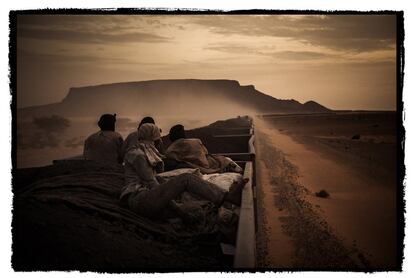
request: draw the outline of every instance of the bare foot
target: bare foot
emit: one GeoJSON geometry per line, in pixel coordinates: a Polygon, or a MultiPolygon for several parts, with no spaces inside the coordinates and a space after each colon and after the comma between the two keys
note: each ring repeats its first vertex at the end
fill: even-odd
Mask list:
{"type": "Polygon", "coordinates": [[[249,180],[248,178],[244,178],[241,182],[235,182],[230,186],[229,191],[226,195],[225,200],[226,201],[227,201],[238,206],[240,206],[241,202],[241,197],[243,189],[245,185],[249,180]]]}

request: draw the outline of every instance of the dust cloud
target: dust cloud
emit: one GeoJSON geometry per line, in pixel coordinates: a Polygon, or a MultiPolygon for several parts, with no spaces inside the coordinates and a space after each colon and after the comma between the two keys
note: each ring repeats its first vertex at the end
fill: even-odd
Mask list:
{"type": "MultiPolygon", "coordinates": [[[[100,114],[98,114],[94,117],[65,117],[54,115],[17,121],[17,168],[36,167],[52,164],[53,160],[65,158],[82,154],[85,139],[91,134],[99,130],[97,124],[100,114]]],[[[142,114],[128,117],[124,116],[117,116],[116,129],[125,139],[129,133],[134,132],[142,118],[146,116],[150,116],[154,118],[157,125],[161,128],[163,136],[167,134],[172,126],[179,123],[184,125],[185,129],[191,129],[205,126],[216,121],[246,115],[243,110],[222,111],[216,106],[216,113],[209,117],[195,114],[191,115],[158,115],[154,113],[142,114]]]]}

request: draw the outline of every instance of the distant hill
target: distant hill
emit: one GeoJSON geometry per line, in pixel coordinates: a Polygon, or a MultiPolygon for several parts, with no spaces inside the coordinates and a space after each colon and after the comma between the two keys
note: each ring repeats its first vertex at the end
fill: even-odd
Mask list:
{"type": "Polygon", "coordinates": [[[268,113],[304,113],[327,112],[331,110],[313,101],[302,104],[295,100],[283,100],[274,98],[257,90],[252,85],[242,86],[236,80],[204,80],[184,79],[182,80],[157,80],[109,84],[72,88],[62,102],[18,109],[19,116],[23,117],[56,114],[64,116],[86,117],[98,115],[102,113],[115,113],[126,116],[131,115],[182,115],[188,117],[207,116],[216,114],[237,115],[245,115],[251,113],[263,114],[268,113]]]}

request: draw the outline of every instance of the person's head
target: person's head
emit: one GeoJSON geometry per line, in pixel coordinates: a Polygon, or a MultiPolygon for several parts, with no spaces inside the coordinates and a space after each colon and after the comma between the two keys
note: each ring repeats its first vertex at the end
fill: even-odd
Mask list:
{"type": "Polygon", "coordinates": [[[153,118],[148,116],[146,117],[144,117],[141,121],[138,126],[138,130],[143,124],[147,123],[150,123],[155,124],[155,122],[153,118]]]}
{"type": "Polygon", "coordinates": [[[184,127],[183,125],[179,124],[174,126],[170,129],[169,136],[169,138],[171,142],[173,142],[177,140],[182,138],[186,138],[184,127]]]}
{"type": "Polygon", "coordinates": [[[98,122],[98,126],[99,126],[101,130],[106,131],[115,131],[116,114],[103,114],[100,118],[98,122]]]}
{"type": "Polygon", "coordinates": [[[161,135],[160,133],[160,129],[154,124],[150,123],[145,123],[141,125],[138,130],[138,140],[141,141],[153,142],[160,139],[161,135]]]}

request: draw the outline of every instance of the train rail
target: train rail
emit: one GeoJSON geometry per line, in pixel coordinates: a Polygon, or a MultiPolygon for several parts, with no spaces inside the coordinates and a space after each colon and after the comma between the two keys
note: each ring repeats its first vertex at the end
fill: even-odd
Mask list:
{"type": "Polygon", "coordinates": [[[214,137],[229,140],[236,138],[245,137],[247,139],[247,152],[237,153],[217,153],[229,157],[240,164],[244,164],[244,178],[250,179],[243,189],[237,233],[236,246],[235,245],[233,267],[237,269],[256,268],[256,229],[255,198],[256,185],[255,164],[254,129],[253,120],[250,118],[251,127],[243,130],[231,129],[234,131],[242,132],[244,133],[224,134],[216,134],[212,136],[214,137]]]}

